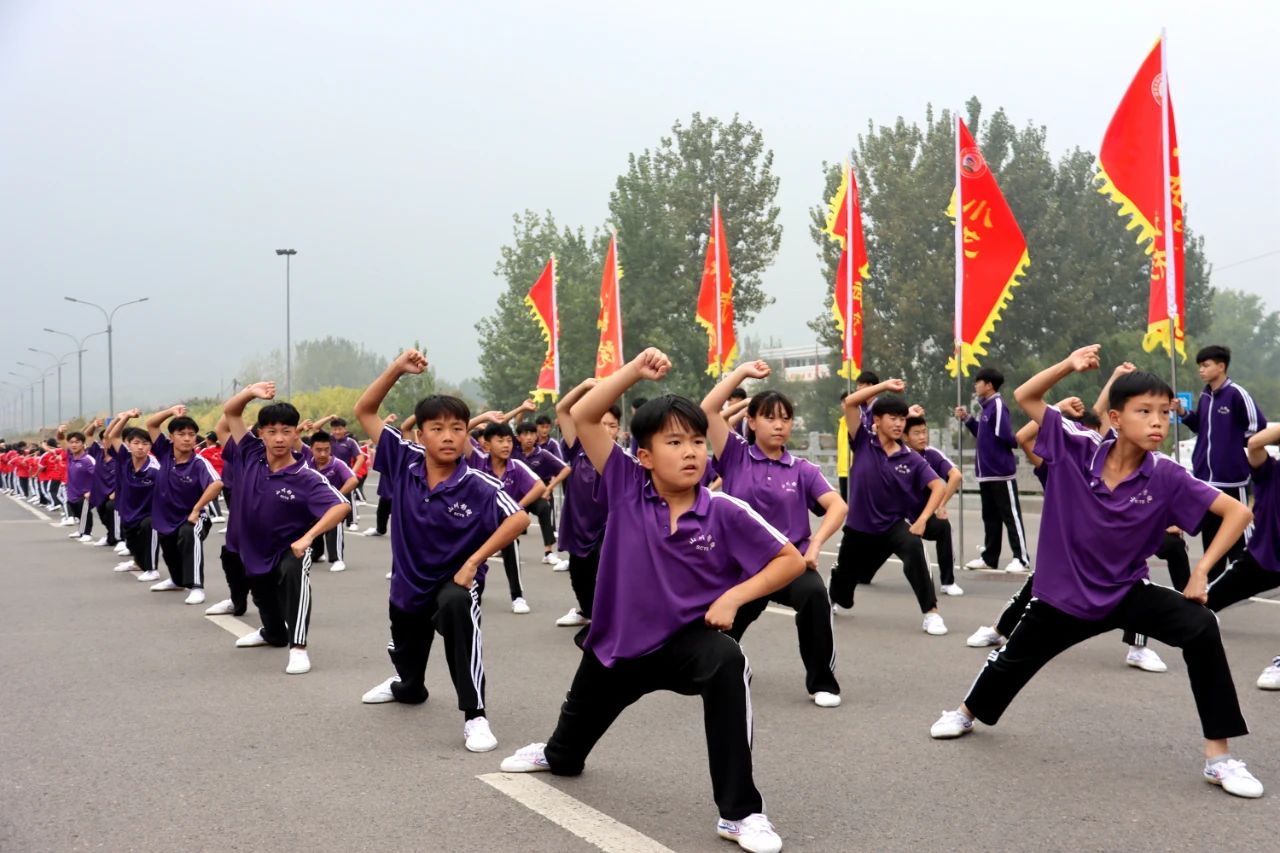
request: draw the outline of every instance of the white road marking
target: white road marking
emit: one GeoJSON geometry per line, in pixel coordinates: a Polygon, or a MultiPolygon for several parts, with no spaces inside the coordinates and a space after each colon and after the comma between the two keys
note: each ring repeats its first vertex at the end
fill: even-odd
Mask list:
{"type": "Polygon", "coordinates": [[[205,618],[209,621],[225,630],[238,638],[251,633],[257,629],[234,616],[230,615],[206,615],[205,618]]]}
{"type": "Polygon", "coordinates": [[[675,853],[671,850],[634,829],[527,774],[492,773],[478,776],[480,780],[569,832],[608,853],[675,853]]]}
{"type": "Polygon", "coordinates": [[[28,503],[25,499],[18,498],[13,496],[7,496],[16,504],[33,515],[38,519],[42,521],[47,521],[50,517],[33,505],[28,503]]]}
{"type": "Polygon", "coordinates": [[[0,519],[0,524],[33,524],[38,523],[36,519],[0,519]]]}
{"type": "Polygon", "coordinates": [[[1257,597],[1251,597],[1249,601],[1267,604],[1280,605],[1280,600],[1257,597]]]}

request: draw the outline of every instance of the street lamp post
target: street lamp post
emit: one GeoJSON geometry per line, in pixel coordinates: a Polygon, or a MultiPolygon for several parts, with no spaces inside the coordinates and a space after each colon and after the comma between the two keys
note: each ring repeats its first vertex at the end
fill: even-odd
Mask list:
{"type": "Polygon", "coordinates": [[[66,337],[76,343],[76,351],[78,362],[77,370],[78,398],[78,417],[83,419],[84,415],[83,408],[83,355],[86,351],[85,344],[89,338],[102,334],[106,334],[107,330],[97,331],[78,339],[74,336],[68,333],[44,327],[43,331],[66,337]]]}
{"type": "Polygon", "coordinates": [[[117,305],[108,312],[105,308],[98,304],[68,296],[63,296],[66,301],[85,305],[96,308],[102,313],[107,323],[106,332],[108,339],[108,374],[109,412],[115,413],[114,398],[113,345],[113,320],[115,313],[123,307],[148,301],[150,297],[144,297],[126,302],[117,305]]]}
{"type": "Polygon", "coordinates": [[[286,372],[285,395],[286,399],[292,399],[291,386],[291,308],[290,263],[292,257],[298,253],[295,249],[276,249],[277,256],[284,256],[286,260],[286,372]]]}
{"type": "Polygon", "coordinates": [[[28,386],[30,392],[29,415],[31,425],[31,431],[35,433],[35,404],[34,400],[35,382],[31,381],[31,377],[12,371],[8,371],[9,375],[30,383],[28,386]]]}
{"type": "MultiPolygon", "coordinates": [[[[39,379],[41,390],[41,414],[39,427],[43,427],[47,425],[47,412],[46,379],[48,374],[48,370],[23,362],[17,362],[18,365],[32,369],[36,371],[40,374],[39,379]]],[[[34,382],[33,384],[33,400],[34,398],[34,382]]]]}
{"type": "Polygon", "coordinates": [[[56,406],[57,420],[59,424],[63,423],[62,401],[63,397],[62,390],[62,369],[65,364],[65,359],[72,353],[59,357],[53,353],[35,348],[29,347],[27,351],[48,356],[53,360],[57,370],[57,402],[56,406]]]}
{"type": "MultiPolygon", "coordinates": [[[[22,394],[24,387],[16,383],[5,380],[0,380],[0,383],[16,389],[15,405],[16,409],[14,428],[17,432],[22,430],[22,394]]],[[[18,375],[10,372],[10,375],[18,375]]]]}

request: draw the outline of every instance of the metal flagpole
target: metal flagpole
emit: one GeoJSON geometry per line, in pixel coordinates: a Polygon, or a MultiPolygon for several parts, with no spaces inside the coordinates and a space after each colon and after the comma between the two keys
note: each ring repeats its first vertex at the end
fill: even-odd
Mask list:
{"type": "Polygon", "coordinates": [[[555,388],[555,395],[559,396],[560,382],[560,364],[558,334],[558,310],[556,276],[556,260],[553,252],[551,258],[552,280],[551,286],[552,298],[552,315],[550,324],[553,350],[553,368],[555,388]]]}
{"type": "Polygon", "coordinates": [[[854,272],[853,241],[852,191],[853,187],[852,170],[852,157],[846,160],[845,188],[846,232],[845,254],[846,258],[846,310],[843,346],[841,357],[843,362],[847,362],[846,379],[846,393],[851,392],[853,379],[852,345],[853,335],[853,276],[854,272]]]}
{"type": "Polygon", "coordinates": [[[718,194],[714,194],[713,199],[713,217],[711,241],[714,245],[714,256],[716,299],[715,309],[716,313],[716,369],[715,376],[720,377],[723,372],[721,282],[721,274],[719,263],[721,248],[719,243],[720,223],[720,215],[718,207],[718,194]]]}
{"type": "MultiPolygon", "coordinates": [[[[962,216],[963,212],[960,155],[960,114],[957,110],[955,125],[955,201],[954,205],[955,221],[955,289],[954,312],[954,355],[956,362],[956,391],[958,408],[963,405],[962,400],[963,351],[962,343],[963,279],[963,231],[962,216]]],[[[964,491],[963,483],[959,493],[959,552],[961,565],[965,562],[964,491]]],[[[958,421],[958,443],[959,463],[963,472],[963,452],[965,427],[958,421]]]]}
{"type": "MultiPolygon", "coordinates": [[[[1161,86],[1162,154],[1163,166],[1164,240],[1166,267],[1165,283],[1171,377],[1171,386],[1176,394],[1177,388],[1176,347],[1175,322],[1180,320],[1177,307],[1177,273],[1172,196],[1171,153],[1171,140],[1170,127],[1171,111],[1167,56],[1167,32],[1162,28],[1161,37],[1161,86]]],[[[1174,418],[1173,431],[1175,457],[1180,463],[1179,421],[1174,418]]]]}

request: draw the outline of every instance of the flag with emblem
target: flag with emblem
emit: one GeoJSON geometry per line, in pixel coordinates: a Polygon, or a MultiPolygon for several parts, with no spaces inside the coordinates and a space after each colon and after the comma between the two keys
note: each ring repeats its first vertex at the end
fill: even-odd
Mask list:
{"type": "Polygon", "coordinates": [[[954,220],[956,235],[956,276],[954,352],[947,367],[953,377],[980,365],[979,357],[987,354],[986,346],[1002,313],[1030,262],[1026,241],[993,175],[963,120],[957,116],[956,157],[956,188],[946,214],[954,220]]]}
{"type": "Polygon", "coordinates": [[[841,368],[838,374],[850,380],[857,378],[862,360],[863,338],[863,284],[869,273],[869,263],[863,231],[857,185],[850,163],[846,161],[844,176],[836,196],[831,200],[825,230],[842,248],[837,270],[832,305],[835,323],[841,334],[841,368]]]}
{"type": "Polygon", "coordinates": [[[617,233],[612,231],[604,265],[600,295],[600,303],[597,325],[600,335],[596,358],[595,377],[601,379],[608,377],[619,369],[623,357],[622,336],[622,325],[620,307],[620,281],[622,274],[617,258],[617,233]]]}
{"type": "Polygon", "coordinates": [[[715,377],[729,369],[738,356],[734,324],[733,286],[725,231],[716,196],[713,200],[712,220],[697,307],[696,320],[707,332],[709,340],[707,373],[715,377]]]}
{"type": "Polygon", "coordinates": [[[1148,322],[1142,348],[1149,352],[1162,345],[1171,355],[1174,350],[1185,360],[1184,265],[1183,209],[1178,148],[1173,111],[1165,69],[1165,38],[1159,38],[1132,80],[1108,126],[1098,157],[1098,190],[1118,206],[1117,215],[1128,218],[1127,230],[1137,231],[1136,240],[1150,258],[1150,281],[1148,322]]]}
{"type": "Polygon", "coordinates": [[[556,262],[553,254],[543,271],[534,284],[524,300],[547,343],[547,350],[538,375],[537,385],[532,393],[533,401],[540,402],[545,396],[555,400],[558,395],[560,372],[558,350],[558,318],[556,306],[556,262]]]}

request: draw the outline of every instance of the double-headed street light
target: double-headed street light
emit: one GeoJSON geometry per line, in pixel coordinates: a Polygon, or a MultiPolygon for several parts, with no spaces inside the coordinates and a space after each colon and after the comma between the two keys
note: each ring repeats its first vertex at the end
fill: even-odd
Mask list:
{"type": "Polygon", "coordinates": [[[96,308],[102,313],[107,324],[106,331],[108,339],[108,383],[109,403],[108,408],[111,413],[115,413],[114,396],[113,349],[113,320],[115,313],[123,307],[148,301],[150,297],[144,297],[126,302],[117,305],[108,312],[103,306],[84,300],[68,296],[63,296],[66,301],[85,305],[96,308]]]}
{"type": "Polygon", "coordinates": [[[295,249],[276,249],[277,256],[284,256],[286,260],[286,371],[285,398],[292,400],[291,385],[291,306],[290,283],[290,262],[292,257],[298,253],[295,249]]]}
{"type": "Polygon", "coordinates": [[[78,361],[78,375],[77,379],[78,389],[78,417],[83,419],[83,355],[86,351],[85,344],[89,338],[103,334],[108,334],[106,329],[88,334],[79,339],[68,333],[44,327],[43,331],[65,337],[75,342],[78,361]]]}

